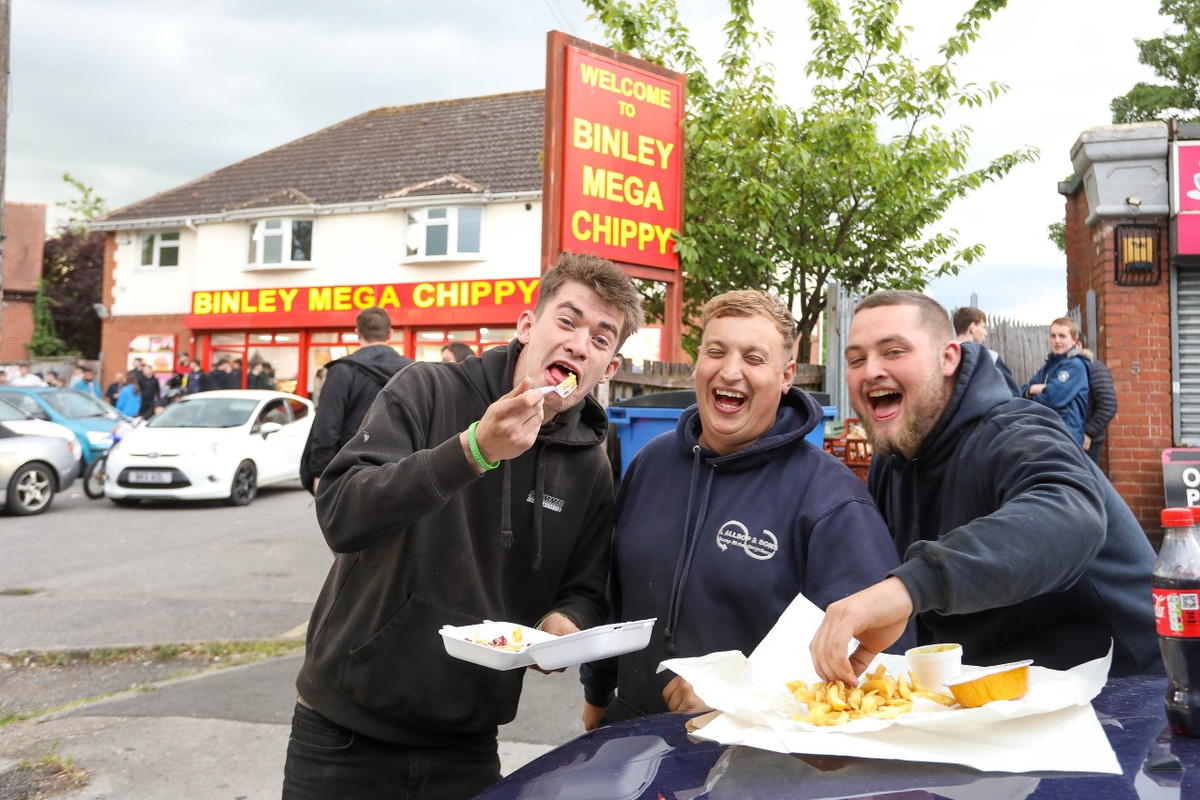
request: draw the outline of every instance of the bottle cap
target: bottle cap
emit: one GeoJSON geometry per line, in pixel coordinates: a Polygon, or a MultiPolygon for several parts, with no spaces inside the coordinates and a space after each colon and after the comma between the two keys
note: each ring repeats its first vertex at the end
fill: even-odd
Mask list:
{"type": "Polygon", "coordinates": [[[1192,508],[1166,508],[1161,511],[1161,524],[1165,527],[1171,527],[1190,526],[1194,524],[1192,508]]]}

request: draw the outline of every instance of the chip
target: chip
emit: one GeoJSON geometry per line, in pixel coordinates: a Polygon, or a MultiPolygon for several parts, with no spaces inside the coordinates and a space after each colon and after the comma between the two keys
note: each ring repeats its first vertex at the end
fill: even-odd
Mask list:
{"type": "Polygon", "coordinates": [[[912,672],[898,678],[888,675],[885,666],[880,663],[874,671],[865,676],[858,687],[847,688],[842,681],[810,683],[803,681],[790,681],[785,684],[796,700],[807,705],[807,714],[792,714],[793,719],[819,726],[836,726],[858,719],[870,718],[886,720],[893,719],[913,709],[913,698],[924,698],[950,707],[957,702],[951,695],[932,691],[923,685],[912,672]]]}

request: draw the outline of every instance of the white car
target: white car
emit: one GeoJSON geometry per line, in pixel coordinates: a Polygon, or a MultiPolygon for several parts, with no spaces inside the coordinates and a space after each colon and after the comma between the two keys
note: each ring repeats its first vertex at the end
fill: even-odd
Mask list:
{"type": "Polygon", "coordinates": [[[301,456],[314,418],[313,402],[289,393],[261,390],[220,390],[192,394],[175,401],[145,423],[123,434],[108,452],[104,473],[104,494],[115,503],[128,504],[147,499],[189,500],[222,499],[231,505],[247,505],[256,497],[258,487],[298,480],[301,456]]]}
{"type": "Polygon", "coordinates": [[[72,453],[76,459],[82,458],[82,448],[73,432],[65,426],[52,422],[39,419],[8,402],[0,398],[0,423],[4,424],[8,429],[20,435],[41,436],[46,436],[63,439],[67,442],[72,453]]]}

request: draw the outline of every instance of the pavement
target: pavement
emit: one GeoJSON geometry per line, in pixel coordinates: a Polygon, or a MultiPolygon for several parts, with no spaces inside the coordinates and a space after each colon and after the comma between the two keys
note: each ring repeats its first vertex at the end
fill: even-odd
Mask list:
{"type": "MultiPolygon", "coordinates": [[[[297,654],[159,683],[152,690],[136,690],[35,719],[0,727],[0,776],[24,761],[37,761],[51,752],[72,760],[74,766],[87,772],[87,785],[56,797],[66,800],[102,800],[133,798],[144,800],[254,800],[279,797],[295,693],[292,685],[303,656],[297,654]]],[[[502,771],[507,774],[576,734],[563,728],[547,738],[545,720],[548,709],[561,709],[561,695],[580,696],[574,669],[558,675],[528,675],[519,717],[501,731],[502,771]]]]}
{"type": "MultiPolygon", "coordinates": [[[[263,491],[251,508],[190,507],[125,509],[80,498],[81,490],[58,498],[53,512],[39,517],[5,517],[2,522],[4,555],[0,562],[0,652],[68,650],[241,639],[301,638],[315,597],[331,558],[300,492],[263,491]]],[[[0,797],[61,798],[65,800],[261,800],[279,798],[301,654],[295,654],[161,682],[24,721],[0,726],[0,797]],[[23,795],[4,788],[29,773],[18,765],[41,762],[49,757],[85,775],[86,783],[67,792],[23,795]]],[[[582,696],[575,669],[554,675],[528,674],[517,720],[501,729],[501,755],[504,774],[582,733],[579,713],[582,696]]]]}

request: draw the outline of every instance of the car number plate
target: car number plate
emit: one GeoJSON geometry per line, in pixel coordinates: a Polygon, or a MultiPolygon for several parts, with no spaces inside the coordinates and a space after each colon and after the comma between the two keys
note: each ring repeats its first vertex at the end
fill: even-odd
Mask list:
{"type": "Polygon", "coordinates": [[[129,476],[130,483],[169,484],[172,480],[172,476],[170,472],[162,471],[132,471],[129,476]]]}

